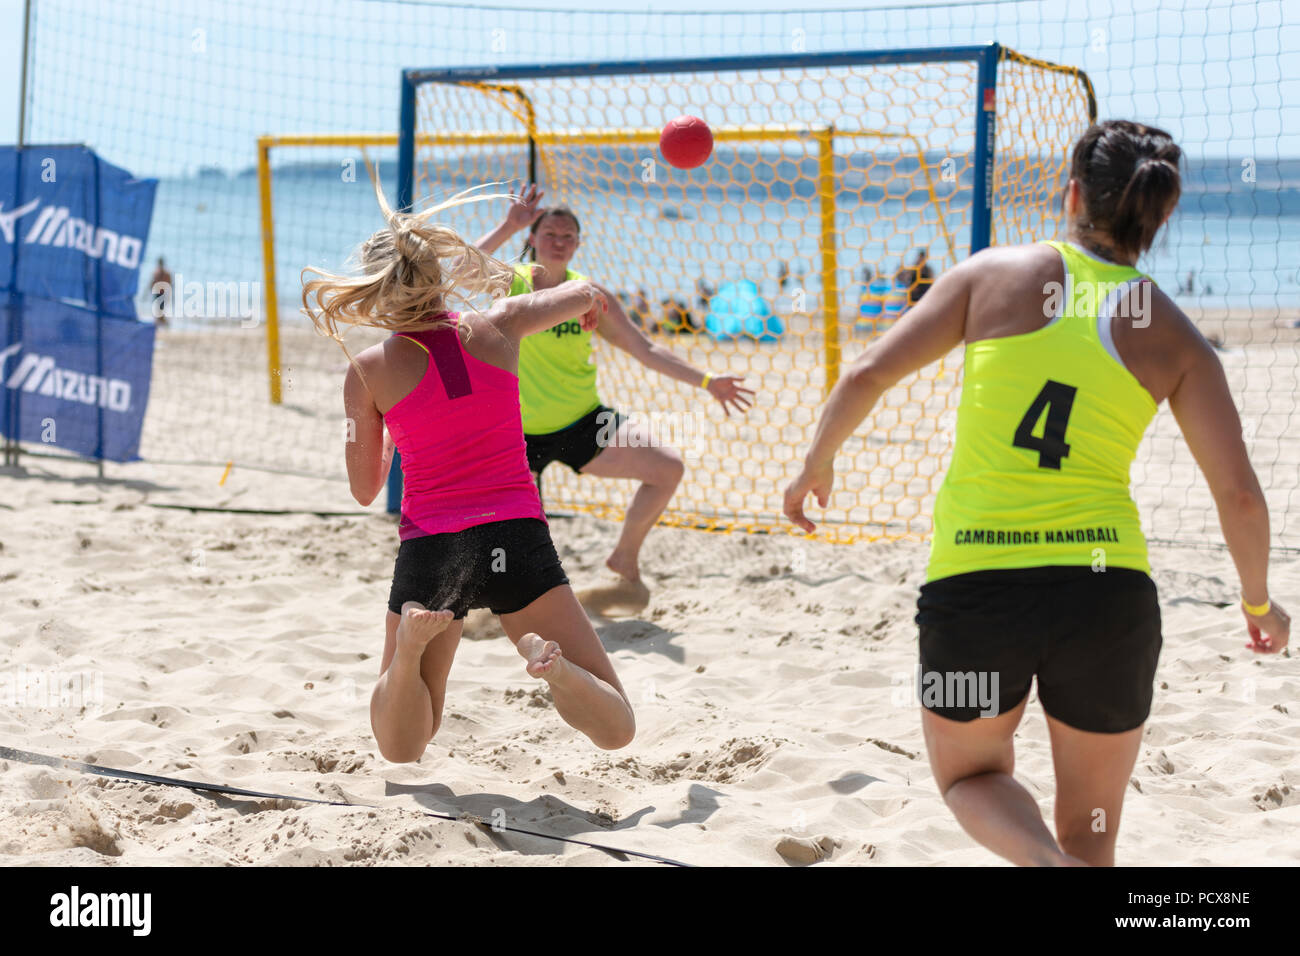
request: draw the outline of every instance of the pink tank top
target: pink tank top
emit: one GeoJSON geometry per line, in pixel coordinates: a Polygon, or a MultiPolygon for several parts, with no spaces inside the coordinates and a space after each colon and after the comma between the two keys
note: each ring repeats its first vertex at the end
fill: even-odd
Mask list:
{"type": "MultiPolygon", "coordinates": [[[[404,486],[399,533],[400,540],[461,530],[486,523],[523,518],[545,519],[538,491],[530,473],[522,427],[518,378],[467,353],[455,328],[397,333],[420,344],[429,355],[427,370],[417,386],[383,416],[401,458],[404,486]]],[[[448,313],[448,318],[459,323],[458,313],[448,313]]]]}

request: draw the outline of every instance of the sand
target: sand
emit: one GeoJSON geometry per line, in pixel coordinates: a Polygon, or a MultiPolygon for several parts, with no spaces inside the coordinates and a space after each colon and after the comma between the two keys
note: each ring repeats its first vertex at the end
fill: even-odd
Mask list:
{"type": "MultiPolygon", "coordinates": [[[[101,482],[90,465],[32,458],[0,475],[0,695],[0,744],[119,768],[371,807],[306,805],[191,792],[0,761],[0,863],[8,865],[658,865],[644,860],[424,815],[432,810],[709,865],[991,865],[1001,862],[962,833],[935,790],[909,688],[917,657],[913,614],[927,550],[915,540],[843,546],[782,536],[720,535],[667,527],[653,531],[643,556],[654,596],[643,614],[597,627],[636,708],[639,734],[624,751],[601,752],[562,722],[490,615],[473,615],[450,676],[445,725],[418,764],[390,765],[377,754],[366,715],[383,641],[383,616],[397,540],[393,520],[377,510],[353,517],[201,513],[152,507],[179,499],[254,502],[267,491],[357,510],[338,483],[235,470],[218,486],[224,468],[108,464],[101,482]],[[36,673],[91,676],[62,702],[22,683],[36,673]]],[[[1152,548],[1166,630],[1154,707],[1128,793],[1118,849],[1119,864],[1294,864],[1300,861],[1300,671],[1294,657],[1260,659],[1246,649],[1231,561],[1223,550],[1152,548]]],[[[553,535],[573,583],[593,582],[618,527],[585,515],[552,520],[553,535]]],[[[1033,701],[1018,737],[1018,773],[1050,819],[1054,783],[1042,709],[1033,701]]],[[[1270,579],[1281,601],[1300,590],[1300,557],[1279,552],[1270,579]]]]}
{"type": "MultiPolygon", "coordinates": [[[[929,506],[948,446],[941,415],[956,406],[960,355],[891,391],[873,422],[845,445],[836,499],[825,518],[870,518],[862,533],[911,537],[843,545],[794,537],[771,513],[820,404],[822,345],[814,322],[798,320],[785,349],[672,337],[665,341],[697,364],[749,374],[761,393],[749,417],[726,419],[686,386],[637,375],[626,357],[600,350],[602,396],[626,411],[699,413],[676,509],[769,510],[770,535],[717,535],[679,527],[655,529],[642,559],[654,597],[637,617],[596,623],[637,712],[638,738],[622,752],[601,752],[562,722],[490,615],[472,614],[450,678],[445,724],[419,764],[391,765],[379,757],[367,721],[398,537],[382,499],[363,509],[349,496],[343,467],[342,352],[307,329],[285,326],[282,338],[284,403],[270,405],[262,329],[169,329],[160,335],[142,450],[147,461],[103,466],[31,455],[0,475],[0,746],[246,789],[372,806],[316,806],[194,793],[0,761],[0,863],[25,865],[326,864],[639,865],[647,861],[424,815],[433,810],[708,865],[985,865],[999,862],[962,833],[933,787],[911,688],[916,665],[915,600],[925,567],[929,506]],[[72,678],[64,698],[30,683],[72,678]],[[229,509],[292,509],[292,514],[243,513],[229,509]]],[[[1120,864],[1288,864],[1300,861],[1300,674],[1294,657],[1260,659],[1246,649],[1232,561],[1223,549],[1207,491],[1167,410],[1161,410],[1134,466],[1135,492],[1147,522],[1166,631],[1154,707],[1127,801],[1117,857],[1120,864]]],[[[1300,447],[1293,429],[1300,337],[1274,323],[1223,314],[1224,360],[1274,518],[1273,595],[1286,604],[1300,589],[1300,447]]],[[[573,514],[552,519],[552,534],[575,587],[597,582],[618,525],[573,514]]],[[[1033,702],[1019,736],[1017,772],[1050,817],[1054,787],[1043,711],[1033,702]]],[[[618,516],[629,485],[578,479],[547,471],[548,505],[587,500],[618,516]]],[[[864,345],[845,330],[846,362],[864,345]]]]}

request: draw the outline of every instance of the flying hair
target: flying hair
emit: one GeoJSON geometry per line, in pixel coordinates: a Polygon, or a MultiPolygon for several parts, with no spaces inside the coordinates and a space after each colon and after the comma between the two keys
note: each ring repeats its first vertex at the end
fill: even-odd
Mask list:
{"type": "Polygon", "coordinates": [[[385,329],[393,333],[451,327],[444,315],[456,304],[473,311],[473,300],[484,294],[495,300],[508,293],[513,276],[511,268],[465,241],[453,228],[432,221],[436,215],[466,204],[512,197],[504,193],[478,193],[483,189],[500,183],[489,183],[467,189],[443,201],[416,212],[394,212],[385,198],[377,170],[362,152],[386,226],[373,234],[360,246],[354,258],[359,264],[359,274],[344,275],[309,266],[302,270],[302,309],[320,333],[338,342],[354,367],[360,370],[344,342],[339,326],[364,326],[385,329]]]}

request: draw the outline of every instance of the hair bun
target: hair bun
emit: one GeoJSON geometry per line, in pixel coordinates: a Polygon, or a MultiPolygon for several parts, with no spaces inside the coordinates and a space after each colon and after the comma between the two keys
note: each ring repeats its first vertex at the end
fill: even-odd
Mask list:
{"type": "Polygon", "coordinates": [[[1070,176],[1081,184],[1083,196],[1082,221],[1101,233],[1125,256],[1135,259],[1149,248],[1180,197],[1182,188],[1179,166],[1182,158],[1181,151],[1167,131],[1128,120],[1108,120],[1091,126],[1075,144],[1072,157],[1070,176]]]}

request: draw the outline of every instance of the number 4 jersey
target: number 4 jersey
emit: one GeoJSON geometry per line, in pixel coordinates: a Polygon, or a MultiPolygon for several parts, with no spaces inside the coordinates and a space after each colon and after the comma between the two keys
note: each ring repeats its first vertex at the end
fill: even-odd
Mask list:
{"type": "Polygon", "coordinates": [[[966,346],[964,380],[952,461],[936,500],[933,537],[926,581],[974,571],[1049,566],[1121,567],[1150,573],[1146,544],[1130,489],[1130,469],[1139,443],[1157,408],[1150,394],[1124,366],[1111,338],[1111,316],[1141,324],[1150,321],[1148,289],[1131,296],[1133,284],[1151,280],[1135,269],[1101,260],[1073,245],[1051,241],[1064,260],[1065,284],[1048,302],[1055,305],[1055,317],[1034,333],[978,341],[966,346]]]}

